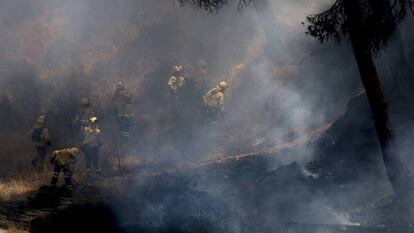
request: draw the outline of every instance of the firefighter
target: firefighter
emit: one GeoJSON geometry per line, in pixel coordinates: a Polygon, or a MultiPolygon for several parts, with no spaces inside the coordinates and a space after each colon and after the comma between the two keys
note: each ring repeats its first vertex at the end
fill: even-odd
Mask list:
{"type": "Polygon", "coordinates": [[[132,102],[132,94],[126,91],[124,91],[120,105],[117,117],[118,129],[119,130],[120,142],[121,146],[125,146],[128,145],[131,139],[132,124],[134,115],[133,111],[132,102]]]}
{"type": "Polygon", "coordinates": [[[50,162],[54,166],[53,173],[51,181],[51,186],[56,186],[56,185],[58,181],[58,177],[60,172],[63,170],[65,187],[69,189],[71,189],[72,184],[71,179],[74,171],[74,167],[79,158],[80,154],[80,149],[76,147],[71,147],[73,148],[68,148],[60,150],[55,150],[52,154],[50,162]]]}
{"type": "Polygon", "coordinates": [[[184,67],[180,65],[178,65],[173,67],[173,72],[168,81],[167,86],[168,86],[170,95],[176,97],[181,89],[184,87],[185,83],[184,67]]]}
{"type": "Polygon", "coordinates": [[[75,119],[75,123],[79,128],[81,131],[81,133],[83,129],[89,125],[89,119],[94,116],[94,113],[92,109],[90,100],[87,98],[82,98],[80,102],[80,109],[75,119]]]}
{"type": "Polygon", "coordinates": [[[121,81],[116,84],[116,87],[113,95],[112,102],[113,113],[115,117],[117,117],[120,106],[122,102],[123,97],[125,90],[125,86],[124,82],[121,81]]]}
{"type": "Polygon", "coordinates": [[[32,164],[35,169],[39,172],[43,171],[44,169],[44,163],[46,155],[46,148],[51,145],[49,131],[45,126],[45,123],[46,119],[45,115],[40,115],[37,120],[35,124],[29,133],[31,137],[32,144],[35,148],[37,152],[37,153],[36,157],[32,160],[32,164]]]}
{"type": "Polygon", "coordinates": [[[100,168],[99,159],[99,148],[101,145],[100,137],[101,131],[98,127],[98,118],[94,116],[92,117],[91,117],[89,121],[89,125],[85,127],[84,128],[82,132],[83,134],[82,149],[85,154],[85,158],[86,170],[87,175],[90,175],[92,169],[94,169],[97,174],[99,174],[101,170],[100,168]]]}
{"type": "Polygon", "coordinates": [[[208,116],[214,121],[217,121],[219,116],[222,115],[224,108],[224,92],[228,87],[228,83],[224,81],[220,81],[217,86],[207,92],[202,98],[207,111],[208,116]]]}

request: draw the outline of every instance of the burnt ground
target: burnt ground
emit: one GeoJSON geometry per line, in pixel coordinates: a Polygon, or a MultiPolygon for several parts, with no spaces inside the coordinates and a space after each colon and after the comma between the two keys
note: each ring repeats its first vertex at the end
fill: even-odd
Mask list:
{"type": "Polygon", "coordinates": [[[392,199],[386,189],[378,187],[366,191],[364,195],[353,191],[360,190],[364,183],[356,184],[326,185],[326,181],[306,171],[304,166],[296,162],[291,163],[274,168],[270,165],[278,154],[271,155],[257,155],[173,171],[150,175],[146,174],[146,168],[138,168],[138,172],[120,177],[107,177],[86,185],[78,184],[71,193],[61,188],[43,186],[25,201],[20,203],[6,203],[1,209],[0,223],[2,228],[11,224],[35,232],[140,232],[309,232],[382,232],[389,232],[387,218],[383,213],[392,210],[392,199]]]}

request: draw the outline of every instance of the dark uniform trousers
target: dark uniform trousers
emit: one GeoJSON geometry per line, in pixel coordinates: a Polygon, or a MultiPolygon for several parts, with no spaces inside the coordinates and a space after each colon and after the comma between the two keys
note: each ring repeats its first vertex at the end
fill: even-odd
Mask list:
{"type": "Polygon", "coordinates": [[[84,145],[83,148],[85,155],[85,159],[86,171],[90,173],[91,169],[95,169],[96,172],[100,172],[99,158],[98,155],[98,146],[94,146],[84,145]]]}
{"type": "Polygon", "coordinates": [[[57,162],[54,162],[54,166],[53,173],[51,181],[51,185],[56,185],[58,181],[58,177],[60,172],[63,171],[64,177],[65,186],[71,186],[72,184],[71,179],[73,172],[70,165],[69,164],[65,165],[61,165],[57,162]]]}
{"type": "Polygon", "coordinates": [[[40,146],[36,146],[36,150],[37,154],[35,158],[33,159],[32,163],[33,167],[37,169],[39,171],[43,171],[44,167],[44,163],[46,155],[46,147],[40,146]]]}

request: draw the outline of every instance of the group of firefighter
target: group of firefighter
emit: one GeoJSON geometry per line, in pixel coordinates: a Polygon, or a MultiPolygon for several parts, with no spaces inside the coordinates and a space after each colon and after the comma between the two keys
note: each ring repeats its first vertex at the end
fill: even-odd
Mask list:
{"type": "MultiPolygon", "coordinates": [[[[224,106],[224,92],[228,87],[228,83],[224,81],[219,81],[217,85],[213,88],[207,91],[206,95],[203,95],[201,100],[205,114],[209,119],[209,120],[214,122],[218,121],[223,112],[224,106]]],[[[185,71],[184,66],[178,65],[173,67],[172,73],[167,83],[171,99],[174,103],[174,107],[180,109],[178,105],[186,105],[190,100],[179,97],[184,95],[183,93],[189,81],[195,81],[190,79],[185,71]]],[[[199,61],[199,66],[196,75],[202,76],[206,76],[207,72],[205,68],[206,63],[203,60],[199,61]]],[[[202,81],[206,80],[201,77],[198,81],[202,81]]],[[[196,104],[200,101],[196,100],[196,104]]]]}
{"type": "MultiPolygon", "coordinates": [[[[64,184],[66,188],[71,189],[72,183],[72,177],[76,163],[77,163],[82,153],[84,154],[86,176],[91,177],[95,175],[99,176],[101,172],[99,157],[99,149],[102,144],[101,137],[101,131],[98,124],[98,119],[91,105],[91,101],[87,98],[83,98],[80,102],[79,110],[73,122],[73,127],[76,132],[78,140],[77,146],[54,150],[50,157],[50,162],[53,167],[52,177],[50,183],[53,187],[57,185],[59,173],[63,172],[64,178],[64,184]]],[[[118,127],[117,146],[121,147],[127,147],[131,141],[131,134],[134,114],[132,104],[132,94],[126,90],[124,82],[118,82],[116,86],[112,99],[112,108],[114,119],[118,127]]],[[[45,164],[47,147],[51,147],[51,140],[48,128],[46,126],[46,115],[39,115],[35,124],[30,131],[31,141],[37,153],[32,162],[33,167],[39,172],[45,171],[45,164]]],[[[226,81],[220,81],[215,87],[209,90],[202,97],[200,101],[204,106],[205,114],[214,122],[218,120],[222,114],[224,102],[224,91],[229,87],[226,81]]],[[[169,97],[177,109],[180,102],[181,93],[188,84],[189,78],[182,65],[174,66],[167,83],[169,97]]],[[[205,75],[205,65],[200,67],[201,75],[205,75]]]]}

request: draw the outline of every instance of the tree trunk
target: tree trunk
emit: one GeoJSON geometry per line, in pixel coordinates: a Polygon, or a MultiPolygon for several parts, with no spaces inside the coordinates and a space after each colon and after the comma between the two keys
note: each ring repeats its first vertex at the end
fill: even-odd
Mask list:
{"type": "Polygon", "coordinates": [[[394,190],[397,195],[402,195],[405,193],[408,183],[408,170],[403,166],[395,140],[395,135],[389,118],[388,109],[384,94],[383,88],[374,63],[368,41],[364,36],[364,30],[362,24],[361,9],[359,0],[348,0],[344,1],[345,12],[348,23],[351,42],[361,78],[370,106],[375,125],[376,130],[381,148],[384,162],[389,180],[394,190]]]}

